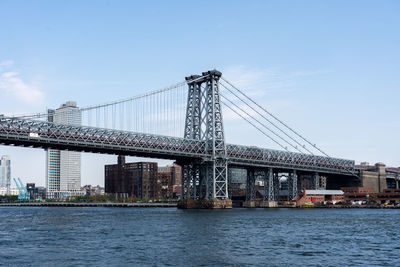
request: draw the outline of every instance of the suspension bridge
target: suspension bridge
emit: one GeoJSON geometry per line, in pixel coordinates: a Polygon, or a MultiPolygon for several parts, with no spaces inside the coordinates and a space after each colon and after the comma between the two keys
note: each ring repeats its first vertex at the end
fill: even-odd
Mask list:
{"type": "Polygon", "coordinates": [[[247,168],[248,200],[254,200],[254,182],[257,175],[263,176],[266,194],[265,201],[276,201],[278,196],[278,173],[288,173],[289,197],[295,197],[299,189],[298,175],[309,175],[313,180],[316,189],[319,185],[319,176],[323,175],[340,179],[354,179],[354,161],[331,157],[321,149],[222,76],[222,72],[211,70],[198,75],[187,76],[184,81],[165,88],[134,97],[108,103],[80,108],[80,120],[72,123],[57,123],[57,117],[68,116],[62,112],[55,113],[51,111],[42,113],[17,116],[0,116],[0,143],[8,145],[123,155],[175,160],[182,168],[182,199],[183,207],[198,207],[204,204],[208,207],[231,207],[228,192],[228,168],[247,168]],[[243,120],[264,138],[267,144],[279,148],[273,149],[225,143],[223,111],[234,115],[243,120]]]}

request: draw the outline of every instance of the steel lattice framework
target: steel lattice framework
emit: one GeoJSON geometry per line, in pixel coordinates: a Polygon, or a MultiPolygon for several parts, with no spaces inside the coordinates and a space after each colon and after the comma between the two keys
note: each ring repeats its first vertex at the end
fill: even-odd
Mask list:
{"type": "Polygon", "coordinates": [[[211,156],[208,160],[200,163],[192,162],[188,164],[182,164],[184,169],[183,184],[182,188],[184,197],[189,199],[189,196],[194,199],[201,198],[228,198],[227,159],[220,97],[219,86],[219,79],[222,74],[218,71],[214,70],[202,73],[202,76],[194,75],[186,78],[189,87],[184,136],[186,138],[198,140],[204,143],[207,155],[211,156]]]}
{"type": "MultiPolygon", "coordinates": [[[[75,151],[96,152],[110,154],[122,154],[136,156],[144,156],[157,158],[207,161],[211,160],[212,154],[206,150],[206,142],[199,140],[162,136],[91,127],[66,125],[40,121],[28,120],[0,116],[0,143],[19,146],[27,146],[45,148],[66,149],[75,151]]],[[[354,161],[342,159],[311,155],[246,146],[226,144],[227,161],[229,165],[241,166],[270,167],[286,170],[302,170],[312,172],[327,173],[343,175],[351,175],[354,170],[354,161]]]]}
{"type": "Polygon", "coordinates": [[[66,125],[48,122],[8,118],[4,116],[0,118],[0,142],[6,144],[48,148],[72,150],[77,151],[96,152],[112,154],[122,154],[165,158],[167,159],[174,158],[178,159],[183,158],[199,158],[200,155],[204,155],[205,148],[205,144],[196,140],[155,135],[130,132],[91,127],[66,125]]]}
{"type": "Polygon", "coordinates": [[[284,151],[237,145],[227,144],[227,155],[231,164],[236,164],[246,166],[258,166],[262,167],[266,165],[269,167],[274,167],[280,169],[292,169],[308,171],[320,171],[326,173],[335,173],[340,174],[353,175],[354,171],[354,161],[350,160],[341,159],[321,156],[304,154],[284,151]]]}
{"type": "Polygon", "coordinates": [[[290,200],[297,196],[298,192],[298,178],[296,170],[295,170],[291,173],[289,173],[288,182],[288,188],[289,196],[288,196],[290,200]]]}

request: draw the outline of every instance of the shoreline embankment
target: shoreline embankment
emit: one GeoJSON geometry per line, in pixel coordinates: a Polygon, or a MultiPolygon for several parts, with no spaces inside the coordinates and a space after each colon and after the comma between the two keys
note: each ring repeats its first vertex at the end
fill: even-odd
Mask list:
{"type": "Polygon", "coordinates": [[[139,207],[144,208],[159,207],[163,207],[167,208],[171,207],[175,207],[178,205],[175,203],[106,203],[108,202],[100,203],[84,203],[62,202],[30,202],[32,203],[26,202],[28,203],[0,203],[0,207],[6,206],[10,206],[17,207],[15,206],[27,207],[25,206],[34,207],[139,207]]]}
{"type": "MultiPolygon", "coordinates": [[[[83,202],[79,203],[69,202],[28,202],[24,203],[0,203],[0,207],[7,207],[5,206],[14,207],[119,207],[136,208],[166,208],[177,207],[177,203],[110,203],[106,202],[92,203],[87,203],[83,202]]],[[[274,207],[232,207],[235,209],[241,208],[245,209],[249,208],[262,209],[275,209],[279,208],[302,209],[400,209],[400,206],[396,206],[384,205],[381,206],[377,205],[338,205],[316,206],[297,206],[278,205],[274,207]]]]}

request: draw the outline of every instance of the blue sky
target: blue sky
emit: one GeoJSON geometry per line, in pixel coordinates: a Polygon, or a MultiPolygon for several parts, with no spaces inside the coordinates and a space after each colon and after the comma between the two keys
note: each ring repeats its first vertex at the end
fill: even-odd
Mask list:
{"type": "MultiPolygon", "coordinates": [[[[186,76],[214,68],[221,70],[226,77],[257,98],[259,102],[332,155],[372,163],[382,161],[391,166],[400,166],[400,1],[155,1],[2,1],[0,6],[0,113],[30,113],[56,107],[68,100],[76,100],[80,106],[84,106],[132,96],[169,85],[182,80],[186,76]]],[[[0,154],[11,155],[13,176],[44,185],[45,165],[43,150],[0,146],[0,154]]],[[[83,154],[82,183],[103,184],[103,164],[117,161],[115,156],[83,154]]],[[[227,125],[227,137],[233,143],[246,143],[250,138],[228,133],[236,131],[234,125],[227,125]]],[[[258,145],[269,147],[260,136],[253,141],[258,145]]]]}

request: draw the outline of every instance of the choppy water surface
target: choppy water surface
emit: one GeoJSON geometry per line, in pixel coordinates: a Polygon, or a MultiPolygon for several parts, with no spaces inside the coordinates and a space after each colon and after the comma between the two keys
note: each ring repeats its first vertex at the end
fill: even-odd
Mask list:
{"type": "Polygon", "coordinates": [[[308,210],[286,209],[240,209],[213,211],[207,210],[178,210],[174,208],[65,208],[43,207],[0,207],[0,265],[11,266],[163,266],[225,266],[229,265],[238,266],[248,265],[261,266],[338,266],[361,265],[400,266],[400,210],[340,209],[336,210],[312,209],[308,210]]]}

